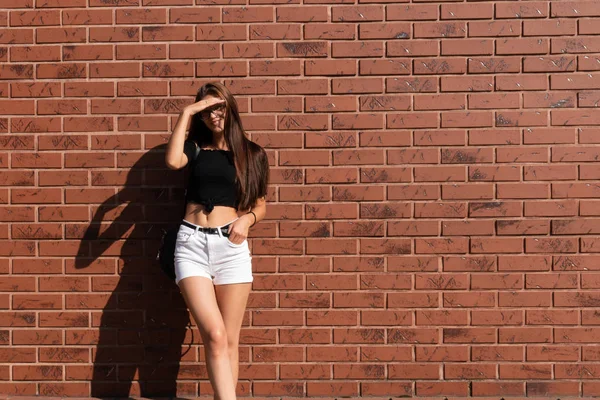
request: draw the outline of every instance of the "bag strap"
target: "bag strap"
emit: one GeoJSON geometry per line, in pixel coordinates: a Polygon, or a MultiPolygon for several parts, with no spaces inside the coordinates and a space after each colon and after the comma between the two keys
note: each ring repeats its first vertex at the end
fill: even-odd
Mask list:
{"type": "Polygon", "coordinates": [[[195,156],[194,157],[193,161],[196,161],[197,157],[198,158],[200,151],[200,146],[195,142],[194,142],[196,146],[195,156]]]}

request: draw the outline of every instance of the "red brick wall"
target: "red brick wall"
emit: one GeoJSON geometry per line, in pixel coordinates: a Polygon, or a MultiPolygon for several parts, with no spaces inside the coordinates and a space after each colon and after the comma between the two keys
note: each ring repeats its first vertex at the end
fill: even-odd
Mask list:
{"type": "Polygon", "coordinates": [[[249,1],[193,0],[2,0],[0,24],[0,392],[4,394],[150,396],[173,393],[188,396],[210,394],[197,329],[186,329],[188,317],[176,288],[160,275],[153,260],[161,228],[180,218],[183,176],[163,166],[163,150],[178,113],[204,81],[221,80],[237,95],[246,130],[269,151],[273,168],[267,219],[251,231],[256,277],[242,336],[239,392],[246,396],[363,396],[600,395],[599,339],[600,238],[599,203],[600,112],[600,6],[599,2],[539,1],[453,2],[399,1],[253,0],[249,1]]]}

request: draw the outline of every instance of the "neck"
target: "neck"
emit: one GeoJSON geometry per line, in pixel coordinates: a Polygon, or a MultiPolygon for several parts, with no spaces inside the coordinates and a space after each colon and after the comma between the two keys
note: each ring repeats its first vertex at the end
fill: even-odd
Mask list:
{"type": "Polygon", "coordinates": [[[215,134],[213,131],[213,137],[212,144],[215,148],[220,149],[225,149],[227,148],[227,144],[223,134],[215,134]]]}

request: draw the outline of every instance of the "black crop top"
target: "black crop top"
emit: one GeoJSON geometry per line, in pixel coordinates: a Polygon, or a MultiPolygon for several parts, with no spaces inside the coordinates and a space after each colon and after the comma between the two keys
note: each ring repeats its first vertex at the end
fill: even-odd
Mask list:
{"type": "Polygon", "coordinates": [[[214,206],[225,206],[232,207],[237,209],[238,203],[236,184],[236,171],[231,151],[219,150],[201,149],[196,159],[196,144],[192,141],[186,140],[184,144],[184,152],[188,158],[188,165],[190,168],[190,172],[188,184],[186,192],[186,202],[192,202],[204,205],[207,212],[209,213],[213,210],[214,206]]]}

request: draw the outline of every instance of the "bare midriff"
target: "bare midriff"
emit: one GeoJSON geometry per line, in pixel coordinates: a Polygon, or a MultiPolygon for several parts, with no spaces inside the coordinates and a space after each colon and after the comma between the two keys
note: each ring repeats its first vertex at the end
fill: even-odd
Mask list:
{"type": "Polygon", "coordinates": [[[226,224],[245,214],[245,211],[237,211],[235,208],[226,206],[214,206],[213,210],[209,213],[207,213],[205,208],[203,205],[192,202],[188,202],[184,219],[189,222],[204,227],[218,227],[226,224]]]}

